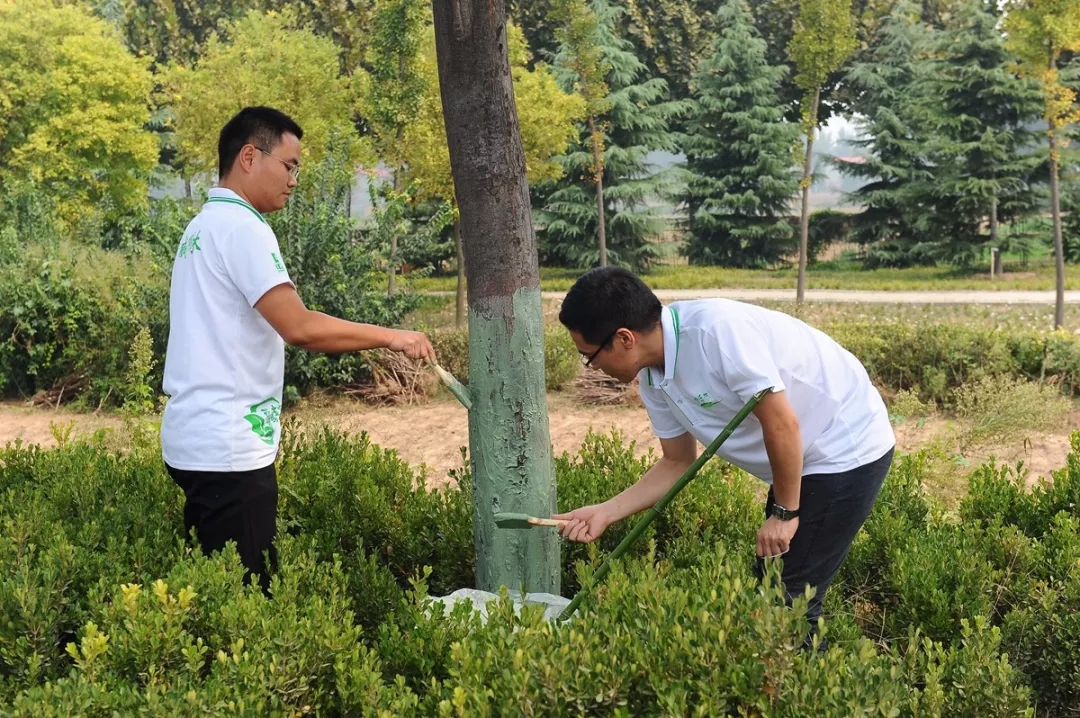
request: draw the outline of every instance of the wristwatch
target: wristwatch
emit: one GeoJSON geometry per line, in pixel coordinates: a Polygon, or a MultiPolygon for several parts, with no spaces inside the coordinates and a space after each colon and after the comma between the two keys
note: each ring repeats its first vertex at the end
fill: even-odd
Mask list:
{"type": "Polygon", "coordinates": [[[798,517],[799,513],[799,509],[788,509],[774,502],[771,515],[783,521],[788,521],[798,517]]]}

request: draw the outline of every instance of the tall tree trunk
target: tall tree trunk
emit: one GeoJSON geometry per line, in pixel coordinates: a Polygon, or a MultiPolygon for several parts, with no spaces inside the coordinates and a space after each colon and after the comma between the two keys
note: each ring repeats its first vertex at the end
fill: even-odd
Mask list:
{"type": "Polygon", "coordinates": [[[456,301],[455,308],[455,326],[459,329],[464,327],[466,306],[466,283],[465,264],[461,231],[461,222],[460,217],[454,222],[454,232],[456,253],[457,271],[456,301]]]}
{"type": "Polygon", "coordinates": [[[1064,321],[1064,292],[1065,284],[1063,239],[1060,197],[1059,170],[1058,152],[1055,122],[1051,120],[1049,128],[1051,207],[1053,226],[1053,234],[1056,270],[1056,290],[1054,328],[1062,328],[1064,321]]]}
{"type": "Polygon", "coordinates": [[[501,585],[533,592],[559,592],[560,576],[558,535],[553,531],[496,529],[493,512],[522,512],[545,517],[557,508],[546,407],[543,350],[543,325],[536,241],[532,224],[524,157],[508,59],[504,3],[479,0],[433,0],[439,78],[455,194],[458,200],[467,278],[470,362],[469,373],[473,407],[469,413],[470,443],[474,489],[474,524],[478,589],[494,592],[501,585]]]}
{"type": "Polygon", "coordinates": [[[796,302],[801,305],[804,300],[806,281],[806,272],[808,249],[809,197],[812,173],[812,154],[814,139],[814,129],[816,122],[820,97],[820,87],[814,93],[811,110],[810,120],[808,124],[803,178],[801,184],[802,191],[800,229],[799,261],[796,302]]]}
{"type": "Polygon", "coordinates": [[[595,173],[596,194],[598,209],[598,231],[599,263],[601,267],[607,266],[606,225],[605,218],[605,208],[603,182],[603,160],[598,139],[598,133],[594,118],[590,117],[588,121],[591,135],[595,173]]]}
{"type": "MultiPolygon", "coordinates": [[[[395,232],[391,232],[391,243],[390,250],[388,276],[388,295],[393,296],[396,291],[396,272],[398,268],[397,254],[398,238],[395,232]]],[[[393,185],[395,192],[400,192],[403,187],[402,175],[403,173],[403,166],[399,164],[394,168],[394,176],[393,185]]],[[[398,127],[396,134],[396,146],[400,146],[403,137],[404,127],[398,127]]]]}
{"type": "Polygon", "coordinates": [[[998,243],[999,230],[998,221],[998,199],[995,193],[991,198],[991,203],[989,215],[989,226],[991,254],[991,277],[994,278],[1000,273],[1000,268],[998,259],[1001,255],[1001,249],[998,243]]]}

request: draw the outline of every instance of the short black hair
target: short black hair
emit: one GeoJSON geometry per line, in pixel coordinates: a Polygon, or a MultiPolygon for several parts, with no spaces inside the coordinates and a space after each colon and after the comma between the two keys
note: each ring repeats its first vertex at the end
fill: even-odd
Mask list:
{"type": "Polygon", "coordinates": [[[578,332],[588,344],[601,345],[620,327],[639,332],[650,331],[660,323],[662,305],[651,289],[638,277],[628,270],[618,267],[602,267],[590,270],[578,278],[565,297],[559,315],[560,322],[569,330],[578,332]]]}
{"type": "Polygon", "coordinates": [[[244,108],[225,124],[220,133],[218,145],[219,165],[219,178],[224,177],[231,169],[241,149],[249,143],[271,152],[284,134],[291,133],[301,140],[304,132],[295,121],[283,112],[270,107],[256,106],[244,108]]]}

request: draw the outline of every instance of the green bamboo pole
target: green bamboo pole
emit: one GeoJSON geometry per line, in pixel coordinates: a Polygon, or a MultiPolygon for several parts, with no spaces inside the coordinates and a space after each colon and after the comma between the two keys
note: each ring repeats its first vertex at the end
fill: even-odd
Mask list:
{"type": "Polygon", "coordinates": [[[623,556],[683,488],[694,478],[701,468],[715,453],[756,406],[765,395],[773,390],[769,388],[761,391],[754,395],[696,460],[654,506],[650,508],[629,533],[618,545],[595,572],[588,586],[583,586],[559,616],[560,621],[568,619],[577,609],[587,593],[604,579],[610,570],[612,562],[623,556]]]}

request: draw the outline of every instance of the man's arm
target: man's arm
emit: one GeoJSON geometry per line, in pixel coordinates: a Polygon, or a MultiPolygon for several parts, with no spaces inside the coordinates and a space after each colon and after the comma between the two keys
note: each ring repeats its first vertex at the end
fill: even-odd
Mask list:
{"type": "MultiPolygon", "coordinates": [[[[803,450],[798,419],[784,392],[771,392],[764,397],[753,410],[762,427],[764,442],[773,475],[773,492],[775,502],[785,508],[794,510],[799,508],[803,462],[803,450]]],[[[758,534],[757,549],[759,556],[775,556],[786,552],[798,526],[798,517],[787,522],[770,516],[758,534]]]]}
{"type": "Polygon", "coordinates": [[[401,352],[414,359],[435,359],[434,351],[426,336],[420,332],[393,329],[348,321],[307,309],[291,284],[283,283],[267,291],[256,303],[255,308],[288,344],[315,352],[334,354],[384,347],[401,352]]]}
{"type": "Polygon", "coordinates": [[[606,502],[581,508],[571,512],[552,517],[569,519],[569,523],[560,527],[560,533],[571,540],[590,543],[600,537],[609,525],[653,506],[676,482],[697,458],[697,445],[692,435],[687,433],[671,439],[661,439],[662,456],[637,482],[606,502]]]}

